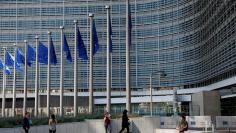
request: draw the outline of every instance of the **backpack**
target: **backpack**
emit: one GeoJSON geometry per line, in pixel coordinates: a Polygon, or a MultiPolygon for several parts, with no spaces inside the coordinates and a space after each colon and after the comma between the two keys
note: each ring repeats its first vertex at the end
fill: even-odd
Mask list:
{"type": "Polygon", "coordinates": [[[105,123],[106,125],[110,124],[110,119],[107,117],[105,117],[105,123]]]}
{"type": "Polygon", "coordinates": [[[188,122],[186,120],[186,128],[183,129],[183,131],[188,131],[188,122]]]}
{"type": "Polygon", "coordinates": [[[27,120],[29,121],[29,125],[32,125],[33,124],[31,119],[27,120]]]}

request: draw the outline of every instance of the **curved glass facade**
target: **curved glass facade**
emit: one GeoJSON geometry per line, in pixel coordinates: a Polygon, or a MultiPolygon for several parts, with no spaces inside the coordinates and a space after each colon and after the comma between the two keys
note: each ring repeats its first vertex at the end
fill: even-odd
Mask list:
{"type": "MultiPolygon", "coordinates": [[[[162,71],[168,76],[159,78],[158,74],[152,78],[154,87],[160,86],[180,86],[186,88],[204,86],[236,75],[236,47],[235,43],[236,39],[236,1],[232,0],[134,0],[130,0],[132,16],[132,41],[130,55],[131,71],[131,88],[136,89],[147,88],[149,84],[149,75],[157,71],[162,71]]],[[[54,43],[59,61],[60,47],[60,26],[64,24],[67,38],[72,54],[74,50],[74,33],[73,20],[78,18],[80,30],[85,44],[89,50],[89,24],[88,13],[95,13],[95,19],[100,46],[98,53],[94,57],[94,88],[100,90],[105,90],[106,86],[106,11],[104,6],[108,4],[111,5],[113,38],[112,69],[112,88],[115,90],[124,90],[125,86],[125,12],[125,0],[66,0],[62,1],[52,0],[0,0],[0,47],[7,46],[9,51],[13,52],[13,43],[17,43],[23,50],[23,40],[28,40],[31,44],[35,45],[35,34],[40,35],[40,40],[46,44],[47,42],[47,32],[49,29],[52,33],[54,43]]],[[[78,84],[81,91],[87,91],[88,85],[88,73],[89,75],[88,61],[83,61],[79,58],[79,70],[78,72],[79,80],[78,84]]],[[[73,64],[66,62],[65,71],[65,89],[73,89],[73,64]]],[[[60,65],[55,65],[52,70],[52,89],[59,89],[59,70],[60,65]]],[[[46,65],[40,65],[40,85],[42,89],[46,89],[46,78],[47,76],[46,65]]],[[[29,68],[29,88],[34,88],[34,67],[29,68]]],[[[17,89],[23,89],[23,74],[17,73],[17,89]]],[[[7,82],[7,89],[12,89],[12,76],[9,76],[7,82]]],[[[0,56],[3,57],[3,51],[0,56]]]]}

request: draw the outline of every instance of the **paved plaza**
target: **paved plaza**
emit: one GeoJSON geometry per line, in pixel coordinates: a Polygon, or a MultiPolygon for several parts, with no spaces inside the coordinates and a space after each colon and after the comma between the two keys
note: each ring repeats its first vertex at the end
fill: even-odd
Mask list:
{"type": "MultiPolygon", "coordinates": [[[[176,125],[176,118],[170,117],[139,117],[137,118],[131,118],[131,123],[130,128],[132,133],[177,133],[177,130],[175,129],[176,125]]],[[[236,123],[230,119],[226,118],[222,118],[223,121],[221,122],[220,121],[216,122],[217,126],[212,129],[212,125],[208,122],[209,118],[210,117],[204,116],[198,116],[194,117],[192,116],[188,118],[187,118],[189,125],[189,130],[184,133],[201,133],[203,132],[212,133],[212,131],[215,133],[219,133],[236,132],[235,127],[231,127],[231,125],[225,126],[222,122],[228,122],[228,124],[236,123]],[[195,125],[192,124],[195,123],[195,125]]],[[[86,120],[83,122],[66,123],[57,125],[57,133],[105,133],[104,124],[103,120],[101,119],[98,119],[94,120],[86,120]]],[[[32,126],[30,129],[30,133],[44,133],[48,132],[48,130],[49,126],[45,125],[41,125],[43,126],[32,126]]],[[[118,132],[121,128],[121,119],[114,119],[113,118],[111,128],[112,126],[112,133],[118,133],[118,132]]],[[[2,128],[0,129],[0,133],[23,133],[23,129],[20,127],[16,128],[2,128]]]]}

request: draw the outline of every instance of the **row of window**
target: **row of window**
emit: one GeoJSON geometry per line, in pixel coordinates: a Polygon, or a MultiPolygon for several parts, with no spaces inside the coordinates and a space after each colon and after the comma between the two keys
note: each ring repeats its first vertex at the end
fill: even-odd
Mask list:
{"type": "MultiPolygon", "coordinates": [[[[57,4],[54,2],[47,1],[43,2],[38,1],[33,1],[29,2],[23,3],[25,2],[18,2],[18,7],[20,7],[19,5],[27,4],[31,4],[33,5],[37,4],[40,6],[41,3],[42,8],[18,8],[17,11],[18,14],[21,15],[33,14],[38,15],[43,14],[41,15],[54,14],[60,14],[64,12],[64,13],[68,14],[72,13],[91,12],[104,12],[105,10],[104,5],[93,5],[95,4],[84,6],[85,7],[79,5],[84,2],[80,1],[74,2],[69,1],[61,2],[57,2],[57,4]],[[77,5],[79,6],[66,7],[66,5],[77,5]],[[50,7],[44,8],[49,5],[53,5],[57,7],[50,7]],[[63,10],[63,5],[65,5],[64,9],[63,10]]],[[[179,6],[186,4],[187,2],[183,0],[161,0],[157,1],[142,3],[138,1],[136,6],[135,3],[131,2],[131,9],[137,9],[138,11],[142,11],[155,9],[166,8],[165,9],[172,5],[179,6]]],[[[117,4],[112,5],[112,12],[120,12],[121,10],[125,11],[126,6],[124,2],[119,5],[117,4]]],[[[10,15],[16,13],[16,10],[17,9],[6,9],[8,8],[0,10],[0,14],[3,15],[10,15]]],[[[3,5],[4,3],[6,8],[9,5],[16,5],[16,2],[13,3],[11,2],[8,3],[2,2],[3,5]]],[[[84,3],[88,3],[85,0],[84,3]]],[[[9,8],[13,8],[11,7],[9,6],[9,8]]]]}
{"type": "MultiPolygon", "coordinates": [[[[148,4],[158,2],[153,0],[152,2],[136,2],[140,9],[136,13],[137,17],[132,21],[136,20],[135,25],[137,29],[133,30],[131,50],[131,85],[136,87],[148,85],[148,77],[151,72],[157,70],[163,70],[168,76],[160,80],[162,85],[191,84],[201,83],[204,81],[210,83],[211,79],[231,70],[236,67],[235,63],[234,44],[227,42],[235,38],[235,6],[236,2],[230,1],[225,3],[220,0],[209,1],[203,0],[184,0],[182,1],[175,0],[170,2],[177,2],[181,5],[178,11],[183,11],[183,13],[179,12],[176,13],[176,3],[172,13],[172,7],[163,7],[160,11],[162,12],[166,10],[162,18],[158,15],[159,8],[149,9],[156,5],[148,4]],[[160,22],[160,18],[167,21],[167,23],[160,22]],[[182,6],[182,2],[187,5],[182,6]],[[142,8],[147,6],[147,9],[142,8]]],[[[112,21],[114,26],[113,35],[114,42],[113,43],[115,50],[113,54],[113,66],[112,71],[113,79],[113,87],[118,88],[125,87],[125,16],[119,16],[118,18],[114,17],[112,21]]],[[[99,16],[96,20],[101,47],[101,52],[95,56],[94,62],[96,66],[94,70],[95,78],[95,88],[105,88],[106,64],[106,32],[103,30],[106,25],[106,21],[103,17],[99,16]]],[[[49,26],[61,25],[63,23],[62,18],[58,18],[54,21],[48,20],[32,23],[34,21],[24,21],[17,23],[23,27],[18,32],[18,39],[34,38],[34,33],[26,34],[21,32],[31,29],[35,30],[40,29],[45,29],[49,26]],[[39,24],[41,28],[31,26],[35,24],[39,24]]],[[[16,37],[14,33],[15,23],[10,22],[9,27],[1,28],[0,37],[0,41],[14,40],[16,37]],[[7,31],[13,27],[13,33],[7,31]]],[[[86,89],[88,85],[88,63],[84,62],[79,65],[81,68],[79,73],[80,77],[80,87],[86,89]]],[[[81,33],[86,43],[89,38],[87,30],[87,19],[82,19],[81,33]]],[[[73,72],[68,70],[66,75],[67,79],[66,88],[73,88],[73,72]]],[[[60,39],[59,29],[52,36],[58,43],[60,39]]],[[[68,38],[72,42],[74,34],[67,29],[66,33],[68,38]]],[[[120,5],[117,12],[124,15],[125,10],[125,6],[120,5]]],[[[2,27],[7,24],[7,17],[1,17],[2,27]]],[[[98,6],[99,9],[93,9],[97,13],[105,11],[103,6],[98,6]]],[[[58,73],[53,72],[53,81],[59,81],[58,73]]],[[[73,27],[73,21],[66,19],[65,23],[73,27]]],[[[46,32],[39,37],[43,40],[47,40],[46,32]]],[[[71,12],[76,12],[72,15],[67,17],[73,17],[78,14],[75,7],[71,12]]],[[[42,77],[46,77],[46,71],[42,71],[42,77]]],[[[42,87],[47,83],[42,80],[42,87]]],[[[54,67],[59,70],[59,66],[54,67]]],[[[157,80],[153,83],[157,85],[157,80]]],[[[134,11],[133,5],[131,10],[134,11]]],[[[30,16],[25,17],[30,19],[30,16]]],[[[60,50],[56,49],[57,53],[60,50]]],[[[49,16],[42,16],[46,18],[49,16]]],[[[29,81],[33,84],[35,82],[29,81]]]]}

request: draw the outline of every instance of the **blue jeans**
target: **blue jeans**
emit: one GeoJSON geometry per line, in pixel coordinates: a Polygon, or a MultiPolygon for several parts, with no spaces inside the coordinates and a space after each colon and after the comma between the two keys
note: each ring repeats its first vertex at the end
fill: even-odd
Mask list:
{"type": "Polygon", "coordinates": [[[111,124],[107,124],[103,126],[105,126],[105,129],[106,133],[111,133],[111,124]]]}

